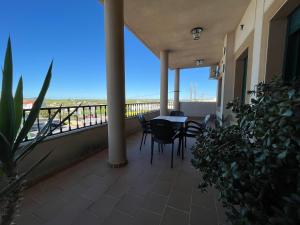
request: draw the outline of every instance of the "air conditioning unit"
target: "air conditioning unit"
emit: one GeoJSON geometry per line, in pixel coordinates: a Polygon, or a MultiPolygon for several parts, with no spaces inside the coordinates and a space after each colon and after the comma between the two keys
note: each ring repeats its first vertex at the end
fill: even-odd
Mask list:
{"type": "Polygon", "coordinates": [[[218,79],[219,73],[220,75],[220,70],[219,65],[214,65],[210,67],[210,74],[209,78],[212,79],[218,79]]]}

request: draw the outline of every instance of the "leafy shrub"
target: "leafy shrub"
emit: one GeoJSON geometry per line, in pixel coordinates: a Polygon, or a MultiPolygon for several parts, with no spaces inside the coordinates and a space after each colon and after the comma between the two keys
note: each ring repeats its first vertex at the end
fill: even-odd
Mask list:
{"type": "Polygon", "coordinates": [[[277,225],[300,224],[300,174],[299,170],[300,162],[300,83],[286,84],[280,79],[276,79],[268,84],[261,83],[257,86],[257,90],[251,92],[256,98],[251,98],[251,104],[240,104],[239,100],[235,100],[227,105],[231,108],[236,117],[236,123],[225,127],[208,128],[201,133],[196,144],[192,149],[194,157],[193,164],[202,174],[203,180],[200,187],[203,192],[209,186],[214,186],[219,192],[219,199],[224,205],[228,219],[233,224],[261,225],[272,224],[277,225]]]}

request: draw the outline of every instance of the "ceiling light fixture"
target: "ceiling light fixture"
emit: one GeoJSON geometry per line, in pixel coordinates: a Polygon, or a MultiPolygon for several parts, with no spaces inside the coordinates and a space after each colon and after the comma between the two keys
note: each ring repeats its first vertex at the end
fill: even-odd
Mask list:
{"type": "Polygon", "coordinates": [[[203,65],[204,63],[204,59],[197,59],[196,61],[196,65],[199,66],[203,65]]]}
{"type": "Polygon", "coordinates": [[[194,40],[199,40],[200,39],[200,35],[203,30],[203,28],[201,27],[196,27],[192,29],[191,32],[192,35],[194,40]]]}

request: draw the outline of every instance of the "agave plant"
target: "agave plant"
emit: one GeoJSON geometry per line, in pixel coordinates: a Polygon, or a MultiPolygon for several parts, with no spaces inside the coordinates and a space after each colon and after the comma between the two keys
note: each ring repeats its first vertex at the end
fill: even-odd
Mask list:
{"type": "Polygon", "coordinates": [[[12,224],[16,210],[20,202],[23,188],[24,188],[24,178],[39,165],[48,158],[52,151],[51,149],[50,151],[38,161],[33,164],[28,170],[21,174],[18,173],[18,163],[25,158],[28,154],[32,152],[37,145],[43,141],[46,137],[50,135],[52,131],[64,124],[64,122],[70,118],[77,109],[77,108],[68,115],[58,124],[54,124],[53,121],[56,116],[60,111],[60,108],[53,114],[46,124],[40,131],[33,140],[23,143],[23,141],[30,131],[38,116],[52,77],[52,61],[50,65],[40,92],[27,118],[23,120],[22,116],[23,112],[23,84],[22,77],[20,78],[14,96],[13,93],[13,72],[12,53],[11,42],[9,38],[5,56],[3,71],[2,86],[0,104],[0,169],[2,173],[1,180],[7,182],[2,182],[0,193],[0,203],[2,213],[1,218],[1,224],[4,225],[12,224]]]}

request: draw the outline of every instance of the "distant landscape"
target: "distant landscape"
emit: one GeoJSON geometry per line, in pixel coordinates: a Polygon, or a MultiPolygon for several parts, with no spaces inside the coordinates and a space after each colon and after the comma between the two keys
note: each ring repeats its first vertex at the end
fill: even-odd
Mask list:
{"type": "MultiPolygon", "coordinates": [[[[108,100],[104,99],[46,99],[44,102],[43,107],[56,107],[61,105],[64,106],[76,106],[80,104],[83,106],[90,105],[95,105],[106,104],[108,100]]],[[[159,99],[129,99],[125,101],[127,104],[136,103],[144,103],[155,102],[159,102],[159,99]]],[[[24,100],[33,101],[34,103],[35,99],[31,98],[27,98],[24,100]]]]}
{"type": "MultiPolygon", "coordinates": [[[[90,105],[95,105],[106,104],[108,100],[104,99],[46,99],[44,102],[43,107],[56,107],[61,105],[64,106],[76,106],[80,104],[83,106],[90,105]]],[[[126,102],[127,104],[138,103],[142,103],[157,102],[161,101],[158,99],[127,99],[126,102]]],[[[194,100],[191,101],[205,101],[212,102],[217,100],[214,99],[194,99],[194,100]]],[[[26,100],[35,102],[35,99],[31,98],[26,98],[26,100]]],[[[192,100],[186,99],[188,100],[181,100],[184,101],[190,101],[192,100]]]]}

